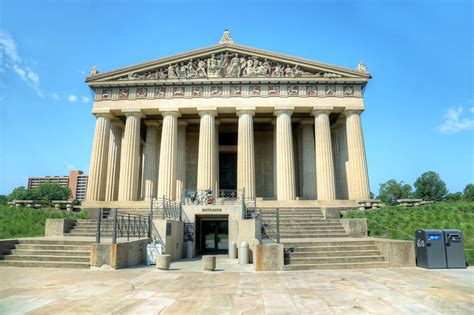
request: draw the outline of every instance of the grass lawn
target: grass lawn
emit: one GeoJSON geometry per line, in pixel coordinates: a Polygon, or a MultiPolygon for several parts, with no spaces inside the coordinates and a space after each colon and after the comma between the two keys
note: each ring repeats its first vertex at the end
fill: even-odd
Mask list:
{"type": "Polygon", "coordinates": [[[45,223],[47,218],[87,218],[87,212],[82,211],[80,212],[70,212],[53,209],[43,209],[21,208],[11,208],[8,206],[0,205],[0,239],[39,236],[44,236],[45,223]]]}
{"type": "Polygon", "coordinates": [[[394,239],[414,240],[415,236],[415,231],[419,229],[461,229],[464,233],[466,259],[471,266],[474,265],[474,202],[443,202],[435,204],[411,208],[401,207],[386,207],[379,209],[368,211],[359,211],[353,210],[346,213],[343,218],[367,218],[369,236],[394,239]]]}

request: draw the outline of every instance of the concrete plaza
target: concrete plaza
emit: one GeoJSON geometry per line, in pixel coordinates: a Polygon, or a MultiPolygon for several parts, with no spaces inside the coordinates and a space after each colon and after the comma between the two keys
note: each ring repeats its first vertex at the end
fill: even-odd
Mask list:
{"type": "Polygon", "coordinates": [[[170,271],[157,271],[154,266],[116,270],[82,270],[27,268],[8,267],[0,269],[0,314],[86,314],[90,313],[151,314],[359,314],[472,314],[474,310],[474,269],[460,270],[428,270],[417,268],[398,268],[288,272],[253,272],[233,261],[219,258],[217,272],[198,272],[199,260],[173,263],[170,271]]]}

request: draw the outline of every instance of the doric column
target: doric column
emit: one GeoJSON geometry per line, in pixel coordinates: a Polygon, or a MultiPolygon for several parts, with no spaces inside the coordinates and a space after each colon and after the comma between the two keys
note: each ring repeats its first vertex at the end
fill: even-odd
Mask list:
{"type": "Polygon", "coordinates": [[[312,113],[315,117],[315,141],[316,163],[316,171],[317,193],[318,200],[335,200],[336,197],[333,156],[331,140],[329,116],[330,112],[329,110],[316,110],[312,113]]]}
{"type": "Polygon", "coordinates": [[[107,171],[107,175],[105,195],[105,201],[116,201],[118,197],[119,180],[120,170],[120,162],[121,148],[123,133],[124,124],[120,120],[116,120],[111,122],[109,145],[108,154],[107,171]]]}
{"type": "Polygon", "coordinates": [[[147,128],[145,142],[144,153],[142,191],[142,195],[144,199],[148,199],[155,198],[157,193],[158,162],[158,132],[159,122],[155,120],[147,120],[144,122],[147,128]]]}
{"type": "Polygon", "coordinates": [[[200,111],[199,113],[201,117],[200,122],[199,144],[198,161],[197,188],[199,190],[212,189],[215,184],[216,176],[215,160],[216,160],[215,148],[216,144],[215,127],[215,121],[216,111],[200,111]]]}
{"type": "Polygon", "coordinates": [[[316,199],[316,170],[315,147],[315,142],[313,128],[313,120],[301,120],[302,130],[302,174],[303,196],[307,199],[316,199]]]}
{"type": "Polygon", "coordinates": [[[140,110],[124,110],[126,118],[124,137],[122,144],[120,171],[118,201],[127,201],[138,200],[139,175],[140,171],[140,121],[143,116],[140,110]]]}
{"type": "Polygon", "coordinates": [[[294,200],[296,197],[295,183],[294,164],[293,135],[292,131],[291,118],[292,110],[288,110],[277,110],[275,113],[276,117],[276,136],[277,170],[277,200],[294,200]]]}
{"type": "Polygon", "coordinates": [[[107,172],[107,163],[110,132],[110,114],[106,113],[97,113],[96,116],[96,124],[92,149],[88,182],[87,195],[87,200],[94,201],[101,201],[105,200],[105,191],[107,172]]]}
{"type": "Polygon", "coordinates": [[[276,120],[272,120],[273,132],[273,183],[274,197],[277,199],[278,194],[277,189],[277,156],[276,133],[276,120]]]}
{"type": "Polygon", "coordinates": [[[236,112],[239,117],[238,124],[238,140],[237,163],[237,189],[241,189],[245,188],[245,197],[252,200],[255,196],[255,157],[254,142],[253,121],[254,111],[250,110],[241,110],[236,112]]]}
{"type": "Polygon", "coordinates": [[[176,200],[181,200],[185,188],[186,166],[186,126],[188,125],[187,121],[183,120],[179,120],[178,123],[177,156],[176,179],[176,200]]]}
{"type": "Polygon", "coordinates": [[[159,171],[158,190],[158,198],[164,197],[173,200],[176,198],[176,176],[177,158],[178,130],[178,118],[180,115],[179,111],[171,111],[167,112],[163,112],[163,122],[161,143],[159,171]]]}
{"type": "Polygon", "coordinates": [[[215,183],[213,187],[213,190],[217,197],[219,197],[219,189],[220,187],[219,176],[219,131],[220,121],[217,119],[215,119],[215,164],[214,162],[215,168],[215,183]]]}
{"type": "Polygon", "coordinates": [[[366,159],[365,148],[361,123],[360,116],[361,111],[353,110],[345,111],[346,121],[347,147],[348,159],[348,176],[349,200],[359,200],[370,199],[370,192],[366,159]]]}

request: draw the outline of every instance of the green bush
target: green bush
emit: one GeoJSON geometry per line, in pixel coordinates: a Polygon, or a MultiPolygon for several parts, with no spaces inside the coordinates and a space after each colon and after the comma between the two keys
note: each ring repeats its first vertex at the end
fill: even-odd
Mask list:
{"type": "Polygon", "coordinates": [[[416,230],[421,229],[461,229],[464,233],[466,259],[470,265],[474,265],[474,202],[463,202],[444,202],[416,207],[401,207],[391,206],[369,211],[362,211],[352,210],[347,212],[344,216],[346,218],[366,218],[369,232],[369,236],[395,239],[414,240],[416,230]]]}
{"type": "Polygon", "coordinates": [[[8,201],[19,200],[32,200],[40,202],[44,204],[51,204],[51,201],[56,200],[68,200],[71,196],[71,190],[67,187],[63,187],[57,184],[49,183],[43,183],[32,189],[26,189],[24,186],[16,187],[8,197],[8,201]]]}
{"type": "Polygon", "coordinates": [[[47,218],[80,218],[82,219],[87,218],[87,212],[82,211],[80,212],[70,212],[52,209],[13,208],[1,205],[0,206],[0,239],[39,236],[44,236],[45,223],[47,218]]]}

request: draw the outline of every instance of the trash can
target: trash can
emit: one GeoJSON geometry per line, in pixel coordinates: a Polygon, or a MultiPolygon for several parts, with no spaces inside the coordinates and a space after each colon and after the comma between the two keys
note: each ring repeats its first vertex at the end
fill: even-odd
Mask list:
{"type": "Polygon", "coordinates": [[[464,244],[463,233],[461,230],[453,229],[443,230],[446,255],[446,262],[447,268],[466,268],[466,265],[464,251],[464,244]]]}
{"type": "Polygon", "coordinates": [[[430,269],[443,269],[447,267],[446,260],[446,255],[444,238],[444,234],[442,230],[419,230],[415,232],[416,242],[416,262],[417,266],[430,269]]]}

